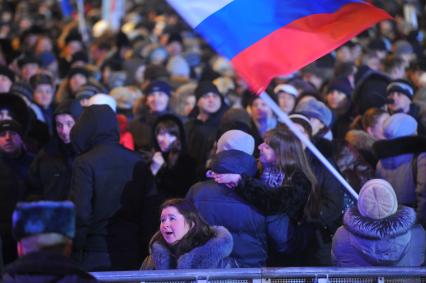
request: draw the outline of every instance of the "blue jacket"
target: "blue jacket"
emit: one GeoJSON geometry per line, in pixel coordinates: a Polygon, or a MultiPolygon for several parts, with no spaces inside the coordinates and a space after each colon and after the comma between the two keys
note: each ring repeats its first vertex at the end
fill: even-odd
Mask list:
{"type": "Polygon", "coordinates": [[[378,220],[374,220],[361,216],[356,207],[347,210],[344,216],[344,225],[339,228],[333,237],[332,250],[332,258],[335,265],[344,267],[357,266],[422,266],[424,259],[426,245],[425,232],[421,225],[416,224],[416,215],[414,209],[404,206],[400,206],[396,213],[386,218],[378,220]]]}

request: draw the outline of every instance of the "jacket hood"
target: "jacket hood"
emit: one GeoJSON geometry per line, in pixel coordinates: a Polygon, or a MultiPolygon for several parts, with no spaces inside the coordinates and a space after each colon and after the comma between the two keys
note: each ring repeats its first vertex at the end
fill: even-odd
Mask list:
{"type": "Polygon", "coordinates": [[[349,209],[344,216],[344,226],[351,232],[350,237],[350,243],[370,262],[374,265],[391,265],[397,263],[403,257],[406,252],[407,247],[411,239],[411,228],[415,225],[416,217],[415,211],[412,208],[401,206],[395,214],[386,218],[378,220],[373,220],[360,215],[356,207],[349,209]]]}
{"type": "Polygon", "coordinates": [[[82,153],[86,152],[96,145],[103,143],[119,143],[119,132],[118,123],[114,112],[108,105],[92,105],[85,109],[71,131],[71,141],[73,146],[77,153],[82,153]]]}
{"type": "MultiPolygon", "coordinates": [[[[177,269],[205,268],[212,268],[212,266],[218,266],[220,261],[227,257],[229,257],[233,248],[233,238],[229,231],[224,226],[212,226],[215,236],[210,239],[204,244],[194,248],[187,253],[180,256],[177,260],[177,269]]],[[[151,246],[151,253],[153,261],[157,270],[164,269],[169,269],[172,264],[172,256],[168,248],[158,241],[154,241],[151,246]]],[[[156,238],[157,234],[152,237],[156,238]]]]}
{"type": "Polygon", "coordinates": [[[257,164],[256,160],[253,156],[246,153],[242,151],[236,150],[226,150],[216,154],[211,161],[211,168],[214,172],[219,173],[225,173],[244,174],[252,177],[256,175],[257,169],[257,164]]]}
{"type": "Polygon", "coordinates": [[[183,153],[184,152],[186,152],[187,147],[186,138],[186,134],[184,129],[184,125],[179,117],[173,114],[169,113],[161,115],[155,120],[153,127],[152,126],[152,131],[153,145],[154,143],[156,149],[160,151],[160,148],[158,144],[156,139],[155,130],[157,126],[160,122],[169,121],[169,120],[175,123],[178,127],[180,136],[180,140],[183,153]]]}

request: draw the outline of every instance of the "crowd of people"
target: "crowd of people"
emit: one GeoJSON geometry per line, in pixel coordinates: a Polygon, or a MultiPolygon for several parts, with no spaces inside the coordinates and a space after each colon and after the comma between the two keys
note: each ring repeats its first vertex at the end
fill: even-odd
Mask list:
{"type": "MultiPolygon", "coordinates": [[[[87,1],[84,7],[85,26],[76,13],[67,18],[61,11],[58,1],[0,1],[0,252],[0,270],[10,282],[27,273],[37,273],[35,269],[26,270],[29,262],[46,260],[45,269],[56,257],[48,254],[54,252],[71,257],[70,262],[62,258],[69,271],[92,282],[86,271],[153,269],[262,267],[267,266],[419,266],[424,265],[426,216],[426,105],[425,0],[371,1],[390,12],[394,19],[381,22],[330,53],[292,74],[273,78],[266,91],[296,126],[320,151],[360,195],[357,201],[333,175],[276,116],[268,104],[250,90],[249,86],[234,72],[229,61],[217,54],[161,0],[126,1],[126,11],[119,30],[113,30],[102,18],[100,1],[87,1]],[[42,217],[43,227],[37,231],[33,219],[25,230],[16,215],[46,204],[49,211],[61,210],[74,228],[66,229],[48,225],[53,218],[42,217]],[[23,252],[21,247],[29,236],[28,245],[38,247],[23,252]]],[[[291,39],[283,39],[282,44],[291,44],[291,39]]]]}

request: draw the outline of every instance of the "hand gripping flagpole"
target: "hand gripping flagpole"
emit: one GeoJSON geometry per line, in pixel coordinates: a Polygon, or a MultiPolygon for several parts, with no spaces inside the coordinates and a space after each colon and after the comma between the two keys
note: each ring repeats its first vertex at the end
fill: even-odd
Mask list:
{"type": "Polygon", "coordinates": [[[278,117],[280,121],[286,124],[289,128],[299,139],[322,163],[338,180],[357,201],[358,199],[358,195],[354,189],[351,186],[331,164],[321,153],[311,142],[306,136],[301,133],[301,132],[294,124],[290,119],[287,114],[284,113],[279,107],[270,97],[266,92],[262,91],[260,94],[261,99],[265,101],[268,105],[278,117]]]}

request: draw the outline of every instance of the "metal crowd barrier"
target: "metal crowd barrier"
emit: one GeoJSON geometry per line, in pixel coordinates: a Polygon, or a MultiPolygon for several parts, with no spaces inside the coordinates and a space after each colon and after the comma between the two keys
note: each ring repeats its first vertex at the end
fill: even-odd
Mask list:
{"type": "Polygon", "coordinates": [[[182,270],[135,271],[99,272],[90,273],[102,282],[148,282],[181,283],[205,283],[209,282],[214,283],[412,283],[426,283],[426,268],[382,267],[366,267],[348,268],[326,267],[291,267],[287,268],[251,268],[229,269],[204,269],[182,270]]]}

